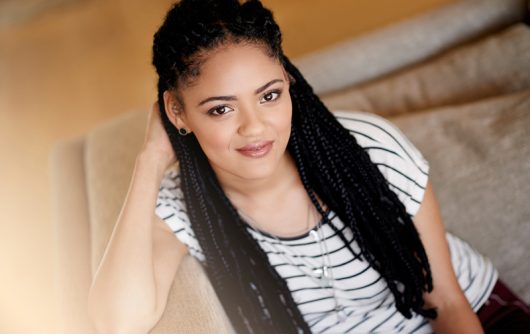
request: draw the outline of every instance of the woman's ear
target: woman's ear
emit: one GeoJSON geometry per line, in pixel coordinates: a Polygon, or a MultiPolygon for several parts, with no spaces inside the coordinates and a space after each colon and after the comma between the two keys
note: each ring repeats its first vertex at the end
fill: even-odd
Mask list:
{"type": "Polygon", "coordinates": [[[182,104],[181,104],[173,93],[167,90],[163,94],[164,103],[165,111],[168,117],[171,122],[177,129],[184,128],[189,129],[186,124],[185,115],[182,104]]]}

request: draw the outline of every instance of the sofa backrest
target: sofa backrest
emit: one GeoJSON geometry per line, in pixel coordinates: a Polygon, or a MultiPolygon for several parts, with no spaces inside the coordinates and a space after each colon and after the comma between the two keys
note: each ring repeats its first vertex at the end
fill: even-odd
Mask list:
{"type": "Polygon", "coordinates": [[[329,93],[383,76],[397,70],[427,59],[453,47],[480,37],[523,20],[527,11],[526,0],[461,0],[454,3],[402,21],[344,41],[298,58],[294,62],[317,94],[324,96],[329,93]]]}

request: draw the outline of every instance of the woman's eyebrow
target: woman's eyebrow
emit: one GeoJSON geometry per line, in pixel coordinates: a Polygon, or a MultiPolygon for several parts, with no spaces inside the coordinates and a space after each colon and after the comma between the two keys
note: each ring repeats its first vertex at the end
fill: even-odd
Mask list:
{"type": "MultiPolygon", "coordinates": [[[[232,101],[237,99],[236,96],[214,96],[204,99],[196,106],[199,107],[208,102],[215,100],[232,101]]],[[[269,82],[255,90],[255,94],[259,94],[273,84],[277,82],[284,82],[284,80],[280,79],[274,79],[269,82]]]]}

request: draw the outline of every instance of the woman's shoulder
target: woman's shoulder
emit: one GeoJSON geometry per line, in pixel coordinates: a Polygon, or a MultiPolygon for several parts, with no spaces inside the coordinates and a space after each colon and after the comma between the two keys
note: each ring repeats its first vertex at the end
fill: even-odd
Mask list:
{"type": "MultiPolygon", "coordinates": [[[[416,165],[426,175],[429,167],[427,161],[416,146],[397,125],[390,120],[380,115],[370,112],[354,110],[334,110],[332,113],[343,127],[349,131],[352,136],[354,136],[358,144],[367,150],[371,156],[384,156],[387,158],[398,158],[416,165]]],[[[393,162],[397,159],[391,159],[393,162]]]]}
{"type": "Polygon", "coordinates": [[[355,110],[334,110],[332,113],[340,124],[353,135],[361,146],[365,146],[369,144],[376,143],[387,146],[395,146],[401,144],[405,138],[404,134],[389,120],[381,116],[374,113],[355,110]]]}
{"type": "Polygon", "coordinates": [[[333,110],[332,113],[341,125],[348,130],[355,136],[361,136],[386,144],[402,144],[405,140],[407,144],[412,144],[398,126],[394,124],[391,120],[380,115],[370,112],[355,110],[333,110]]]}
{"type": "Polygon", "coordinates": [[[407,137],[400,128],[388,119],[373,113],[361,111],[335,110],[333,114],[342,126],[349,131],[356,141],[364,150],[388,182],[390,189],[396,193],[405,206],[409,214],[414,216],[421,204],[428,180],[429,170],[429,164],[420,151],[407,137]]]}

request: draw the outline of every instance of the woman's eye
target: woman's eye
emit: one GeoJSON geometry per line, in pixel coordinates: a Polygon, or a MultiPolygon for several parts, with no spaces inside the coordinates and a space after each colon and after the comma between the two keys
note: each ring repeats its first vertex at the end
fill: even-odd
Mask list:
{"type": "Polygon", "coordinates": [[[272,91],[264,95],[263,97],[265,100],[265,102],[269,102],[278,99],[281,93],[281,91],[277,90],[273,91],[272,91]]]}
{"type": "Polygon", "coordinates": [[[208,114],[211,115],[216,116],[220,116],[228,112],[229,111],[227,107],[228,106],[219,106],[214,108],[213,108],[208,111],[208,114]]]}

